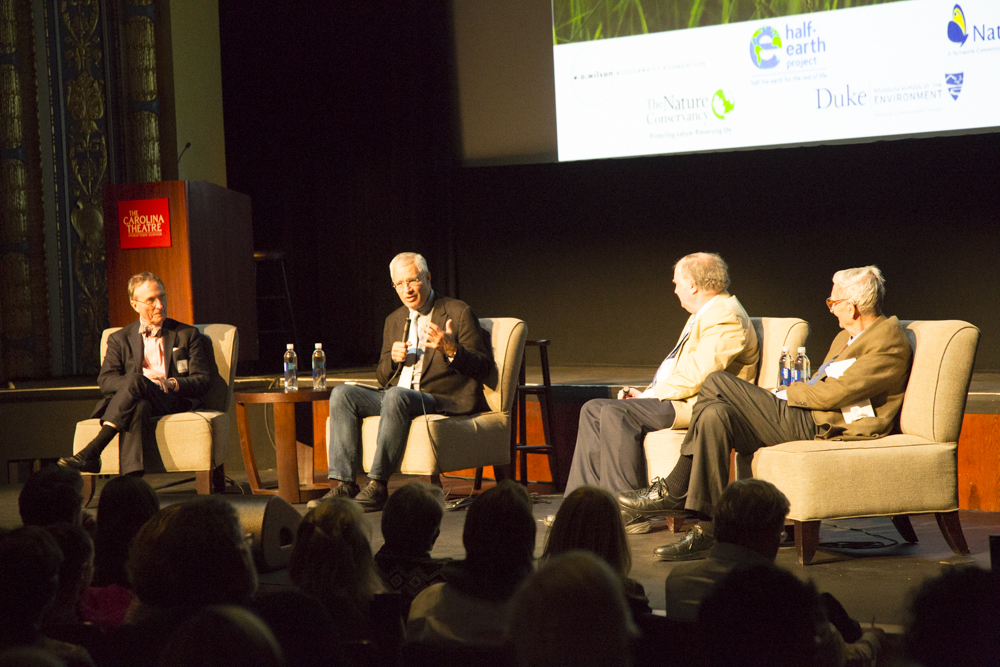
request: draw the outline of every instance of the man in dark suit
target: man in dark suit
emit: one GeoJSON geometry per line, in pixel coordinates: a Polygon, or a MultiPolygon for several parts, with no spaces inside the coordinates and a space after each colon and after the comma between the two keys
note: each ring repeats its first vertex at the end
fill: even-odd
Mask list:
{"type": "Polygon", "coordinates": [[[434,293],[426,260],[417,253],[400,253],[389,263],[392,284],[403,305],[387,317],[384,328],[382,349],[376,375],[383,391],[356,385],[339,385],[331,392],[328,449],[330,489],[324,498],[342,495],[353,497],[367,511],[380,511],[388,498],[387,482],[403,460],[412,418],[425,413],[464,414],[487,410],[482,385],[495,365],[477,318],[469,306],[461,301],[434,293]],[[354,482],[361,455],[361,422],[365,416],[381,416],[374,462],[369,473],[370,482],[362,489],[354,482]]]}
{"type": "Polygon", "coordinates": [[[101,452],[120,433],[120,472],[124,474],[143,474],[143,445],[155,449],[154,417],[191,410],[199,406],[217,369],[211,342],[194,327],[167,318],[167,297],[162,281],[153,273],[145,272],[133,276],[128,283],[128,293],[131,305],[139,315],[139,320],[110,335],[98,382],[104,396],[90,417],[101,418],[102,428],[98,436],[74,456],[61,458],[59,464],[86,472],[99,473],[101,452]]]}

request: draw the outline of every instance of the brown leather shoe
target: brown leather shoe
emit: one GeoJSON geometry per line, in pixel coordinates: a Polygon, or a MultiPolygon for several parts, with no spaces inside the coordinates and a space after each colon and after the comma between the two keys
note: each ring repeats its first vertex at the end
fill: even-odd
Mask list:
{"type": "Polygon", "coordinates": [[[84,459],[78,454],[73,456],[60,458],[58,461],[58,465],[78,470],[82,473],[91,473],[95,474],[100,472],[101,466],[101,461],[100,457],[93,459],[84,459]]]}
{"type": "Polygon", "coordinates": [[[364,512],[377,512],[383,510],[388,498],[388,490],[387,486],[372,479],[353,499],[360,504],[364,512]]]}

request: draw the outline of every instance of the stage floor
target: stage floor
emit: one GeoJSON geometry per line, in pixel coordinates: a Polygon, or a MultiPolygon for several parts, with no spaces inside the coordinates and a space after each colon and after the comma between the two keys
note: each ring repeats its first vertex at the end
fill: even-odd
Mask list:
{"type": "MultiPolygon", "coordinates": [[[[905,622],[910,597],[923,581],[950,567],[973,564],[990,568],[988,535],[1000,533],[1000,512],[961,511],[961,519],[965,535],[972,553],[969,557],[957,556],[947,547],[932,515],[912,517],[912,523],[920,541],[912,545],[905,543],[887,518],[863,519],[824,523],[820,538],[822,543],[854,543],[878,548],[832,548],[821,546],[812,566],[804,567],[798,564],[792,547],[781,549],[776,562],[804,579],[812,579],[820,591],[834,594],[854,618],[864,623],[875,622],[890,631],[900,631],[905,622]]],[[[664,580],[672,565],[655,559],[652,554],[654,547],[681,539],[683,534],[670,534],[662,524],[654,524],[653,532],[629,537],[633,558],[632,577],[642,583],[654,609],[664,609],[664,580]]],[[[432,553],[436,557],[463,558],[462,538],[465,510],[445,512],[440,536],[432,553]]],[[[534,513],[538,527],[536,555],[542,554],[547,529],[545,518],[556,514],[562,501],[547,484],[532,484],[529,489],[535,497],[534,513]]],[[[194,483],[189,482],[168,488],[160,488],[186,477],[182,474],[151,474],[146,478],[165,500],[194,495],[194,483]]],[[[11,528],[20,524],[17,506],[18,485],[2,485],[0,489],[0,527],[11,528]]],[[[443,482],[453,498],[472,493],[472,480],[445,477],[443,482]]],[[[373,551],[381,546],[380,513],[366,515],[373,551]]],[[[285,571],[262,575],[262,586],[277,587],[290,585],[285,571]]],[[[232,471],[235,484],[228,493],[250,493],[243,471],[232,471]]],[[[266,484],[276,486],[276,470],[266,470],[261,473],[266,484]]],[[[419,478],[396,475],[390,485],[394,488],[419,478]]],[[[97,508],[99,495],[90,503],[90,512],[97,508]]],[[[305,504],[295,506],[303,515],[306,511],[305,504]]],[[[98,495],[105,480],[98,481],[98,495]]]]}

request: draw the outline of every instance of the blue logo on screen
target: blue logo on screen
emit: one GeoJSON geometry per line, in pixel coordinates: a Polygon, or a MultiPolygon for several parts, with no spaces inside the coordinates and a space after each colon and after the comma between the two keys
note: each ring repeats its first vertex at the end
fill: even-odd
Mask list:
{"type": "Polygon", "coordinates": [[[779,63],[778,52],[782,48],[781,38],[777,30],[768,25],[757,30],[753,35],[750,44],[750,53],[753,64],[760,69],[772,69],[779,63]]]}
{"type": "Polygon", "coordinates": [[[954,100],[957,100],[961,91],[964,80],[964,73],[945,74],[945,75],[946,80],[946,84],[950,93],[954,100]]]}
{"type": "Polygon", "coordinates": [[[956,4],[952,11],[952,18],[948,25],[948,38],[954,43],[964,45],[968,37],[967,25],[963,10],[960,5],[956,4]]]}

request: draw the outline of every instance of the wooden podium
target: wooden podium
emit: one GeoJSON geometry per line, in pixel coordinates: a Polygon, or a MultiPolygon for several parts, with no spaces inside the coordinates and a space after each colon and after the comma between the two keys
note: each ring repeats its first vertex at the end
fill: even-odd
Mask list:
{"type": "Polygon", "coordinates": [[[127,282],[131,276],[144,271],[151,271],[162,279],[168,296],[168,317],[190,324],[223,323],[235,325],[240,331],[240,360],[256,360],[258,356],[258,338],[251,202],[249,197],[205,181],[172,181],[164,182],[106,185],[103,190],[110,325],[125,326],[137,318],[127,299],[127,282]]]}

